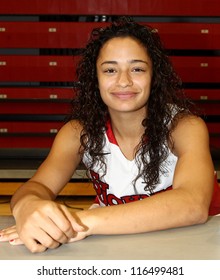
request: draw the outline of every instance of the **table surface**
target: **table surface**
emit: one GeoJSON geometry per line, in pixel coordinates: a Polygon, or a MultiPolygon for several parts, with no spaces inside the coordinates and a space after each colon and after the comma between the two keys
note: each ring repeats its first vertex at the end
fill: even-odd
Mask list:
{"type": "MultiPolygon", "coordinates": [[[[123,235],[102,235],[90,236],[85,239],[75,243],[65,244],[54,250],[50,249],[42,253],[31,253],[24,245],[12,246],[8,242],[0,243],[0,260],[49,260],[122,260],[220,260],[220,216],[215,216],[209,218],[205,224],[166,230],[141,234],[123,235]]],[[[0,230],[15,223],[12,216],[0,216],[0,230]]]]}

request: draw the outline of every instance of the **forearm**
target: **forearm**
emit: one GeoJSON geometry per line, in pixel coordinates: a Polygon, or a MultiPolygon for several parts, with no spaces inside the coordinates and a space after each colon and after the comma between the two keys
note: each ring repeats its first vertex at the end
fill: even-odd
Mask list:
{"type": "Polygon", "coordinates": [[[53,193],[45,186],[37,182],[33,181],[30,180],[25,183],[16,191],[12,197],[10,206],[11,206],[12,213],[14,214],[19,207],[20,209],[20,206],[25,204],[25,202],[29,202],[35,199],[53,200],[55,197],[53,193]]]}
{"type": "Polygon", "coordinates": [[[146,232],[190,225],[206,222],[208,209],[195,201],[191,196],[178,190],[171,190],[145,199],[140,201],[115,206],[105,207],[80,212],[79,217],[84,224],[88,227],[88,235],[93,234],[125,234],[146,232]]]}

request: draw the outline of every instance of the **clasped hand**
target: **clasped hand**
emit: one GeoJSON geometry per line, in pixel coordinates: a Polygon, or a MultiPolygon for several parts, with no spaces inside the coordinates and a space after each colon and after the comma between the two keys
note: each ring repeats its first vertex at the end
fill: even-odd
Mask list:
{"type": "Polygon", "coordinates": [[[86,226],[82,225],[76,213],[70,213],[68,209],[65,206],[52,201],[42,200],[37,200],[30,202],[18,211],[15,216],[16,226],[9,227],[0,231],[0,241],[9,241],[13,245],[23,244],[32,252],[42,252],[49,248],[52,249],[57,248],[61,244],[81,240],[87,236],[87,230],[86,226]]]}

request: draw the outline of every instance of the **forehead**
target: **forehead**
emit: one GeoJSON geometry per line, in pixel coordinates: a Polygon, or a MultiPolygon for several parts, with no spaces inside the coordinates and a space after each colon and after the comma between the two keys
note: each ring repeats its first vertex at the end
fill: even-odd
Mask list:
{"type": "Polygon", "coordinates": [[[117,57],[121,58],[127,56],[132,56],[131,59],[133,58],[137,58],[142,57],[149,58],[148,55],[146,48],[137,39],[130,37],[117,37],[109,40],[104,44],[100,50],[98,58],[99,60],[101,59],[113,57],[117,57]]]}

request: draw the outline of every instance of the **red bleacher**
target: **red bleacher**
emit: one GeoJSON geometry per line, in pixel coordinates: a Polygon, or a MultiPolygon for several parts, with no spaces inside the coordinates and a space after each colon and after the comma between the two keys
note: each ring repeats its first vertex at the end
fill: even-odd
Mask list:
{"type": "Polygon", "coordinates": [[[126,0],[122,1],[114,0],[86,0],[82,1],[74,0],[32,0],[30,5],[30,0],[1,0],[0,17],[0,148],[49,148],[56,133],[63,123],[66,115],[70,109],[70,101],[74,95],[75,70],[79,57],[79,52],[85,45],[93,28],[109,24],[108,22],[96,22],[97,15],[100,21],[106,18],[110,20],[119,15],[129,15],[137,17],[142,23],[152,25],[162,38],[165,48],[171,52],[170,58],[186,89],[186,94],[197,102],[206,119],[210,134],[211,147],[220,148],[220,85],[220,22],[218,18],[220,14],[220,4],[219,0],[182,1],[178,0],[126,0]]]}

